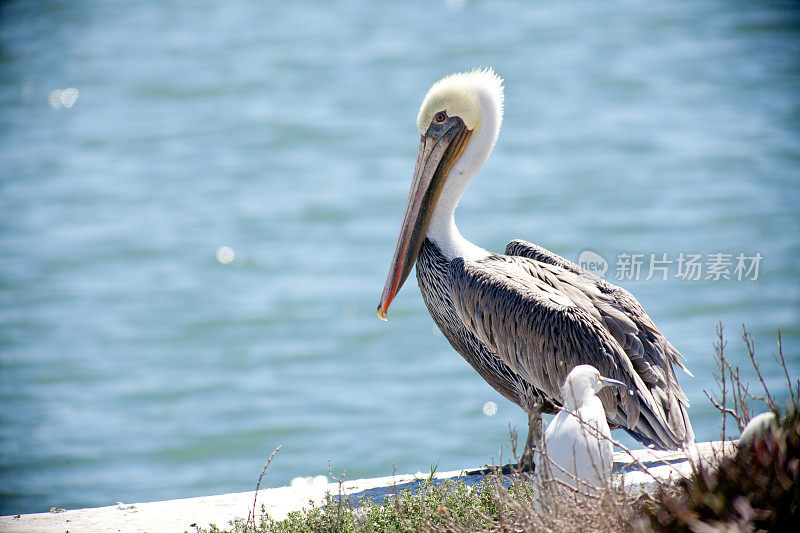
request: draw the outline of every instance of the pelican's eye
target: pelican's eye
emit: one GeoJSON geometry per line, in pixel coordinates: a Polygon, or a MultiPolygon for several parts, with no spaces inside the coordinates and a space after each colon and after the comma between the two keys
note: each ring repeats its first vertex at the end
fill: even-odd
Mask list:
{"type": "Polygon", "coordinates": [[[439,111],[434,117],[434,123],[439,124],[440,124],[444,123],[447,119],[447,114],[443,111],[439,111]]]}

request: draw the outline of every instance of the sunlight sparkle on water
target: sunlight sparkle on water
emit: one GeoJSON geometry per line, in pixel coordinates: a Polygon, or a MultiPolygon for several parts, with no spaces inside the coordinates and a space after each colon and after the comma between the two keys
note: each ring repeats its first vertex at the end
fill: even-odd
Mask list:
{"type": "Polygon", "coordinates": [[[221,246],[216,250],[215,256],[218,262],[222,264],[228,264],[232,263],[236,259],[236,255],[233,249],[227,246],[221,246]]]}
{"type": "Polygon", "coordinates": [[[49,100],[49,104],[53,109],[57,109],[61,107],[71,108],[77,100],[79,93],[78,89],[74,88],[68,88],[61,90],[54,90],[50,92],[48,100],[49,100]]]}
{"type": "Polygon", "coordinates": [[[497,410],[497,404],[492,401],[488,401],[483,405],[482,409],[483,413],[487,416],[493,416],[496,414],[497,410]]]}

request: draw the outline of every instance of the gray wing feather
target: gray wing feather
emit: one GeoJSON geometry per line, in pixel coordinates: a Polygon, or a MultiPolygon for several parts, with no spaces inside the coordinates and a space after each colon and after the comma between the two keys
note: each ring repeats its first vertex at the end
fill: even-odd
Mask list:
{"type": "Polygon", "coordinates": [[[623,381],[632,392],[604,390],[601,395],[610,423],[626,428],[634,434],[663,448],[675,448],[684,438],[682,428],[667,423],[664,402],[662,387],[654,387],[646,381],[660,381],[663,375],[641,363],[646,354],[635,323],[612,298],[604,294],[596,284],[562,265],[520,257],[491,256],[488,260],[473,262],[455,258],[450,265],[452,299],[457,314],[467,328],[504,363],[549,397],[560,402],[562,385],[568,372],[577,364],[590,363],[604,375],[623,381]],[[641,372],[634,361],[640,361],[641,372]]]}
{"type": "MultiPolygon", "coordinates": [[[[612,284],[584,270],[574,263],[544,248],[520,239],[514,239],[506,246],[506,255],[524,257],[555,266],[579,275],[596,286],[601,293],[611,297],[611,305],[604,308],[608,311],[609,329],[626,326],[621,333],[617,331],[615,337],[632,357],[642,361],[643,373],[659,373],[655,368],[645,369],[643,365],[655,366],[664,369],[667,363],[676,364],[691,377],[693,375],[683,363],[686,359],[660,332],[633,295],[621,287],[612,284]],[[612,313],[615,308],[619,313],[612,313]]],[[[681,400],[688,406],[685,396],[681,400]]]]}
{"type": "Polygon", "coordinates": [[[555,266],[576,274],[598,289],[603,296],[596,304],[603,315],[605,325],[628,355],[637,372],[650,387],[653,395],[669,415],[669,419],[679,435],[683,435],[686,441],[694,441],[694,435],[686,410],[689,405],[687,398],[677,382],[672,367],[674,363],[690,376],[694,376],[683,363],[686,359],[666,338],[658,329],[633,295],[626,290],[581,269],[578,265],[539,246],[516,238],[506,246],[506,255],[526,257],[539,262],[555,266]]]}

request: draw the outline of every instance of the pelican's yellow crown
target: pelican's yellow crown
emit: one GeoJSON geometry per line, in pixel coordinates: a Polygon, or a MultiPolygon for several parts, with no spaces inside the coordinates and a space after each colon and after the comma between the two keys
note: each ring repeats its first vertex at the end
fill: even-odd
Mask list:
{"type": "Polygon", "coordinates": [[[458,116],[463,120],[467,128],[474,132],[481,127],[482,107],[482,101],[484,97],[490,99],[497,108],[502,118],[504,94],[503,81],[491,68],[483,68],[449,75],[435,83],[428,92],[422,103],[417,121],[418,129],[421,135],[425,134],[435,114],[444,110],[448,116],[458,116]]]}

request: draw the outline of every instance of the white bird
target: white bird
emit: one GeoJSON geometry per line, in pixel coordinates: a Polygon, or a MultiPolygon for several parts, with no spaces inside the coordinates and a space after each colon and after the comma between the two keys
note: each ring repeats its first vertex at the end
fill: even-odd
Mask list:
{"type": "Polygon", "coordinates": [[[595,493],[594,488],[606,486],[610,478],[613,459],[610,431],[603,405],[597,394],[606,385],[626,386],[622,382],[601,376],[598,370],[590,365],[578,365],[568,374],[562,389],[562,396],[564,400],[564,409],[556,415],[546,429],[544,437],[544,455],[539,455],[535,472],[543,479],[558,479],[574,489],[589,494],[595,493]]]}
{"type": "Polygon", "coordinates": [[[763,438],[769,430],[770,426],[775,425],[777,420],[774,412],[766,412],[758,415],[751,419],[742,432],[737,444],[738,448],[751,447],[757,438],[763,438]]]}

